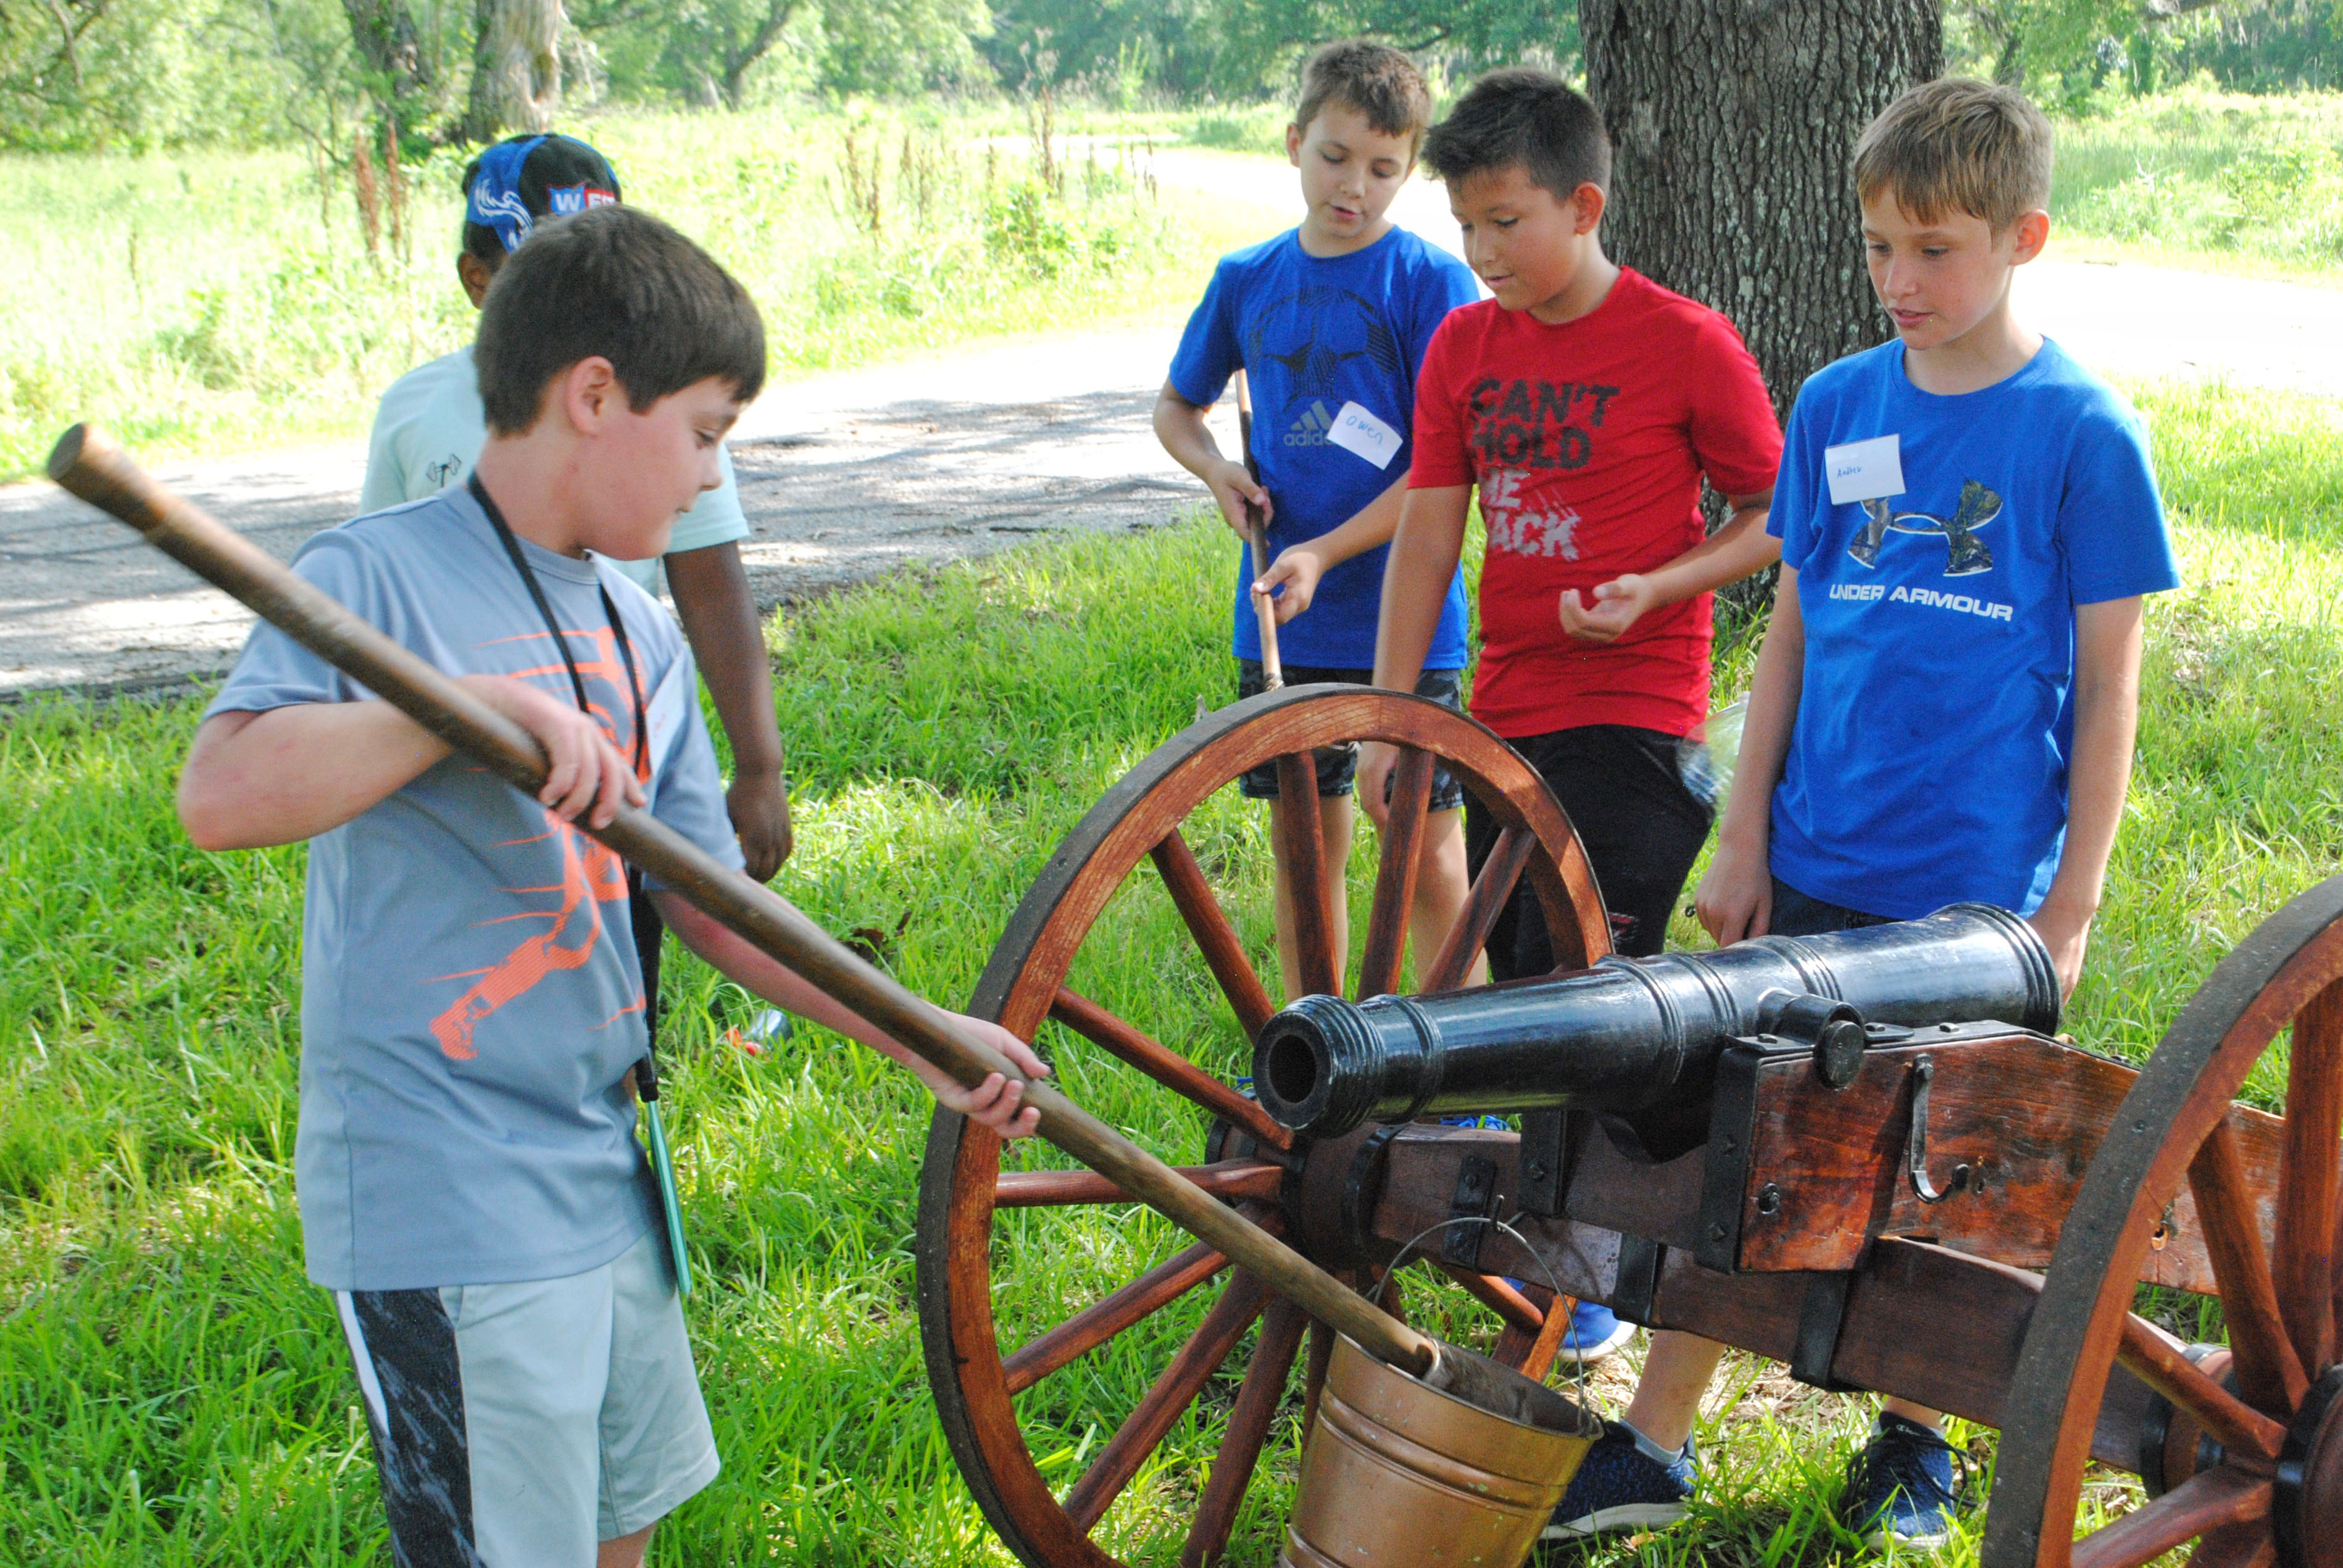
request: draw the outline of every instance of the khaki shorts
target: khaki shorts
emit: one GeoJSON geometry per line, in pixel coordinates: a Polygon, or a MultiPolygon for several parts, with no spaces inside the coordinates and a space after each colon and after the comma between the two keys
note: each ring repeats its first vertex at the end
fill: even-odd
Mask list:
{"type": "Polygon", "coordinates": [[[631,1534],[651,1524],[712,1481],[719,1466],[660,1231],[652,1229],[613,1261],[578,1275],[541,1282],[335,1293],[368,1413],[398,1568],[589,1568],[598,1542],[631,1534]]]}

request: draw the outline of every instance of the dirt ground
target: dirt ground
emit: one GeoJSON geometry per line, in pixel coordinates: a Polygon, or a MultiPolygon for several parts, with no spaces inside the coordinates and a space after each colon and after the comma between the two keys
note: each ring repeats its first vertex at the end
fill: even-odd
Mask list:
{"type": "MultiPolygon", "coordinates": [[[[1162,455],[1149,428],[1149,411],[1177,339],[1180,316],[1154,323],[1006,344],[772,387],[748,414],[730,446],[753,535],[742,549],[759,602],[769,607],[871,578],[907,564],[980,555],[1052,532],[1133,530],[1161,525],[1203,503],[1202,488],[1162,455]]],[[[0,487],[0,698],[51,687],[112,692],[173,688],[224,671],[248,630],[250,616],[113,522],[44,483],[0,487]]],[[[2086,362],[2113,375],[2183,377],[2343,394],[2343,365],[2330,351],[2343,337],[2343,290],[2046,258],[2020,274],[2021,308],[2086,362]]],[[[288,557],[311,532],[352,516],[365,461],[361,442],[161,467],[163,480],[279,557],[288,557]]],[[[1290,219],[1293,175],[1273,161],[1230,156],[1159,153],[1157,177],[1261,209],[1264,236],[1290,219]]],[[[1417,181],[1405,189],[1393,213],[1405,225],[1452,250],[1457,240],[1440,187],[1417,181]]],[[[1233,418],[1224,403],[1222,444],[1233,450],[1233,418]]]]}

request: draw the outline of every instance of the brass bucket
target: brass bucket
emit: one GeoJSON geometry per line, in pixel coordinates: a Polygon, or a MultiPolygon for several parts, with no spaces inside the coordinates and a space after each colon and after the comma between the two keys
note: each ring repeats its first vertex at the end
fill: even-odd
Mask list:
{"type": "Polygon", "coordinates": [[[1299,1487],[1279,1563],[1289,1568],[1516,1568],[1527,1555],[1601,1427],[1594,1417],[1564,1395],[1479,1355],[1443,1343],[1440,1365],[1425,1382],[1385,1365],[1342,1336],[1337,1339],[1302,1458],[1299,1487]]]}

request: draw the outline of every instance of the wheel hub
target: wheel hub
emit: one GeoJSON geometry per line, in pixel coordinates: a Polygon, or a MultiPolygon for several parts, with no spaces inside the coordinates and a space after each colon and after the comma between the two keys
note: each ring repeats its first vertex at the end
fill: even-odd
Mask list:
{"type": "Polygon", "coordinates": [[[2312,1384],[2288,1429],[2274,1477],[2272,1530],[2281,1568],[2335,1568],[2343,1563],[2343,1364],[2331,1367],[2312,1384]]]}

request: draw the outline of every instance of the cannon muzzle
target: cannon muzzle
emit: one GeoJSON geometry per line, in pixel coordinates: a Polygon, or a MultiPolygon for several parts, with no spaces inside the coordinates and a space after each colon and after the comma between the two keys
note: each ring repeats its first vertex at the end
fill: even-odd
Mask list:
{"type": "Polygon", "coordinates": [[[1785,1000],[1809,995],[1851,1005],[1866,1022],[1913,1026],[1996,1020],[2047,1034],[2056,1030],[2062,995],[2048,950],[2024,920],[1993,906],[1964,902],[1923,918],[1810,938],[1759,937],[1712,953],[1604,960],[1586,971],[1420,998],[1378,997],[1355,1005],[1332,996],[1308,996],[1271,1017],[1257,1037],[1252,1076],[1260,1102],[1281,1124],[1317,1137],[1334,1137],[1367,1121],[1403,1121],[1431,1114],[1579,1109],[1623,1114],[1706,1099],[1718,1056],[1734,1038],[1761,1033],[1785,1000]]]}

